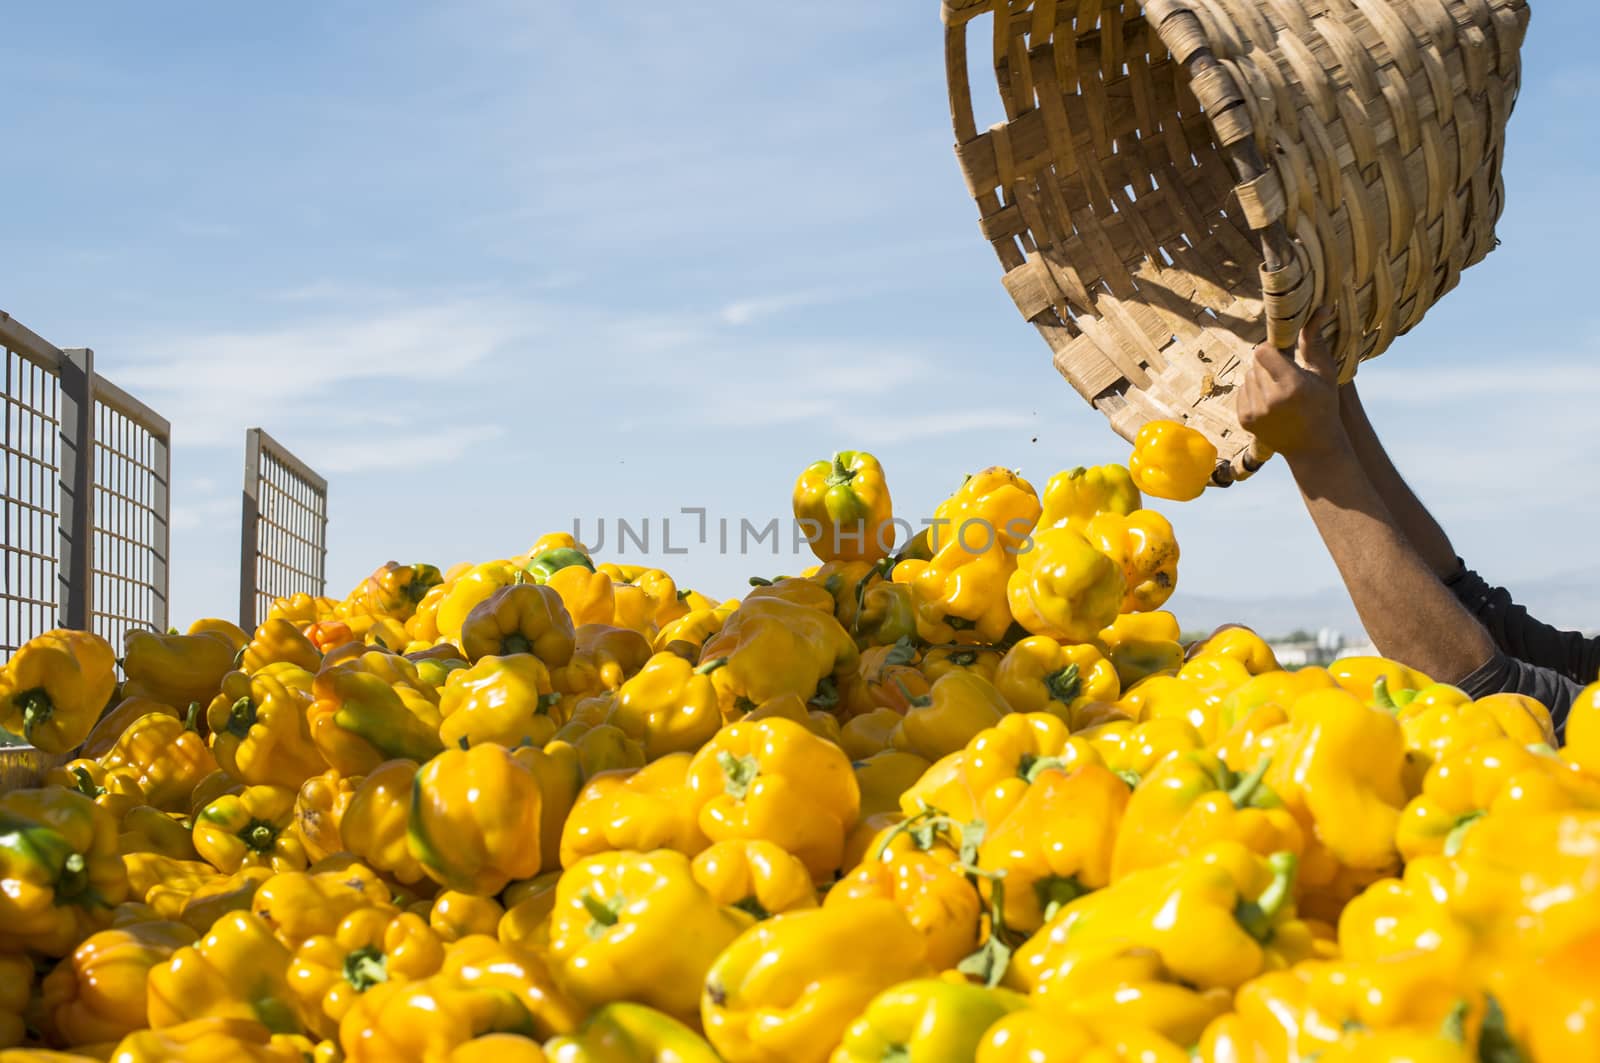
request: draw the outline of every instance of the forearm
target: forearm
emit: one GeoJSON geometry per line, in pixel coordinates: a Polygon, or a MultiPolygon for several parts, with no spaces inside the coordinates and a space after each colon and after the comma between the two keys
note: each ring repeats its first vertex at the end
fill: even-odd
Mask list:
{"type": "Polygon", "coordinates": [[[1382,653],[1447,682],[1461,681],[1491,660],[1497,649],[1486,631],[1441,582],[1437,571],[1419,552],[1386,507],[1381,493],[1369,478],[1354,445],[1342,439],[1327,448],[1297,455],[1288,461],[1308,509],[1343,578],[1367,632],[1382,653]]]}
{"type": "Polygon", "coordinates": [[[1350,385],[1340,389],[1340,414],[1352,447],[1368,479],[1401,532],[1421,558],[1439,579],[1456,574],[1459,567],[1458,557],[1446,533],[1405,481],[1389,457],[1367,416],[1354,386],[1350,385]]]}

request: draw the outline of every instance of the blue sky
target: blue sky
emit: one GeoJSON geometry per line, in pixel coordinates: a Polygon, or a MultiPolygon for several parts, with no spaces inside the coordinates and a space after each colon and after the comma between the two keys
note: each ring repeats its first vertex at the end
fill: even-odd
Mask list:
{"type": "MultiPolygon", "coordinates": [[[[693,527],[682,506],[738,521],[784,516],[798,468],[839,448],[872,448],[886,464],[899,511],[923,516],[968,472],[993,463],[1019,468],[1038,483],[1070,465],[1124,459],[1128,449],[1052,370],[1048,350],[1006,297],[952,154],[937,3],[750,5],[714,0],[668,5],[472,0],[459,3],[24,5],[8,13],[12,49],[0,70],[8,160],[0,179],[9,211],[0,306],[60,346],[94,346],[99,369],[174,421],[173,618],[234,610],[242,430],[263,425],[331,479],[330,588],[338,593],[387,558],[449,563],[514,554],[543,531],[626,518],[674,519],[675,547],[693,527]]],[[[1600,396],[1600,309],[1591,286],[1600,65],[1566,42],[1592,37],[1582,4],[1536,3],[1522,99],[1511,127],[1502,246],[1408,338],[1362,372],[1370,409],[1405,469],[1478,568],[1507,582],[1587,568],[1600,508],[1592,419],[1600,396]]],[[[1250,484],[1169,510],[1184,545],[1181,593],[1246,597],[1327,586],[1337,579],[1277,463],[1250,484]]],[[[739,594],[745,575],[793,569],[792,556],[731,556],[694,544],[667,566],[686,583],[739,594]]]]}

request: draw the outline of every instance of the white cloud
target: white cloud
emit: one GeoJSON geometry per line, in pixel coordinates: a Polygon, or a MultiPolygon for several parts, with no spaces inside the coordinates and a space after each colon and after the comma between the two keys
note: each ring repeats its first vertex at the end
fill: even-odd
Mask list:
{"type": "Polygon", "coordinates": [[[737,326],[747,325],[755,321],[794,310],[818,305],[833,301],[837,297],[836,293],[821,291],[798,292],[746,299],[728,303],[719,310],[717,315],[720,321],[728,325],[737,326]]]}
{"type": "Polygon", "coordinates": [[[326,455],[319,462],[321,471],[332,474],[350,474],[399,469],[411,469],[454,462],[466,456],[473,448],[503,437],[506,431],[499,425],[473,425],[454,428],[433,429],[425,433],[412,430],[379,437],[364,434],[357,441],[327,440],[316,444],[317,452],[326,455]]]}

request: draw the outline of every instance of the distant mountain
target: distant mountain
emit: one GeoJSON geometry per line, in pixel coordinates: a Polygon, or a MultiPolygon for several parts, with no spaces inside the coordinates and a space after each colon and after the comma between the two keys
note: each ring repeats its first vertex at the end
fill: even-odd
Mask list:
{"type": "MultiPolygon", "coordinates": [[[[1188,595],[1180,589],[1168,605],[1187,632],[1208,629],[1227,623],[1242,623],[1270,638],[1298,630],[1312,631],[1328,627],[1340,631],[1347,641],[1361,641],[1364,632],[1351,601],[1342,587],[1331,587],[1300,594],[1240,598],[1188,595]]],[[[1508,581],[1508,586],[1516,601],[1541,620],[1566,629],[1600,631],[1600,567],[1536,579],[1508,581]]]]}

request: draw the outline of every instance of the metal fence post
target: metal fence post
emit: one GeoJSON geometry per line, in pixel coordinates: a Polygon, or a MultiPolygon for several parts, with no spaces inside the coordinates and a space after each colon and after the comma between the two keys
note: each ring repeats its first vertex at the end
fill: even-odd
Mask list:
{"type": "Polygon", "coordinates": [[[258,574],[258,547],[261,429],[253,428],[246,431],[241,530],[239,600],[239,626],[247,631],[253,631],[256,626],[258,574]]]}
{"type": "Polygon", "coordinates": [[[94,421],[95,415],[93,353],[90,348],[64,349],[59,376],[60,387],[59,506],[59,563],[58,567],[60,622],[64,627],[88,631],[91,627],[92,607],[94,496],[94,421]]]}
{"type": "Polygon", "coordinates": [[[170,490],[170,437],[152,437],[152,462],[154,469],[151,503],[152,514],[151,563],[152,623],[156,631],[166,631],[169,625],[170,490]]]}

